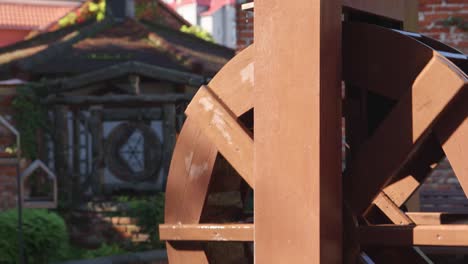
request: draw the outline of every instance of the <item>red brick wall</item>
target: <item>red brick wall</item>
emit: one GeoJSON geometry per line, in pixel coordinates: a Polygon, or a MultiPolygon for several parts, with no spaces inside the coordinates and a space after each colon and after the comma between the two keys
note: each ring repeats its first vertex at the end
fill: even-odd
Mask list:
{"type": "MultiPolygon", "coordinates": [[[[464,53],[468,53],[468,0],[420,0],[419,5],[419,31],[424,34],[430,37],[441,41],[453,47],[457,48],[464,53]]],[[[422,211],[468,212],[468,202],[448,161],[444,160],[434,171],[422,187],[420,193],[420,203],[422,211]]]]}
{"type": "Polygon", "coordinates": [[[249,11],[243,11],[241,8],[241,4],[237,4],[236,8],[237,8],[236,20],[237,30],[236,29],[237,35],[237,50],[239,51],[245,48],[251,44],[253,43],[253,12],[249,11]]]}
{"type": "Polygon", "coordinates": [[[17,198],[16,167],[14,166],[2,166],[0,169],[0,211],[8,209],[11,209],[16,207],[17,198]]]}
{"type": "Polygon", "coordinates": [[[468,0],[419,0],[419,31],[428,36],[439,40],[449,45],[457,48],[466,53],[468,53],[468,0]]]}

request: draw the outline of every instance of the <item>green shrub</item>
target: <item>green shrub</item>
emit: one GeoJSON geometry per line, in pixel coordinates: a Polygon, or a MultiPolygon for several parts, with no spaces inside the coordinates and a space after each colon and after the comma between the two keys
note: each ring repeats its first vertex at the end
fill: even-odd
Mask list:
{"type": "MultiPolygon", "coordinates": [[[[51,213],[46,210],[34,209],[25,209],[23,212],[23,237],[24,251],[29,263],[33,263],[37,264],[48,263],[52,260],[58,258],[68,250],[68,236],[65,224],[63,219],[55,213],[51,213]]],[[[17,210],[11,210],[0,213],[0,263],[16,263],[18,258],[17,210]]]]}
{"type": "Polygon", "coordinates": [[[91,259],[127,253],[125,250],[114,244],[110,245],[104,243],[97,249],[92,250],[76,247],[71,245],[66,253],[66,254],[56,259],[56,262],[62,262],[67,261],[87,259],[91,259]]]}
{"type": "Polygon", "coordinates": [[[164,248],[164,243],[159,240],[159,224],[164,222],[164,193],[160,193],[158,194],[144,199],[132,200],[128,201],[129,207],[129,216],[136,218],[138,225],[141,229],[142,233],[147,233],[149,236],[149,245],[152,249],[157,248],[164,248]]]}
{"type": "Polygon", "coordinates": [[[116,255],[122,254],[126,253],[126,251],[118,246],[119,245],[113,244],[114,245],[103,244],[100,248],[93,250],[89,250],[84,253],[82,257],[82,259],[91,259],[101,257],[116,255]]]}

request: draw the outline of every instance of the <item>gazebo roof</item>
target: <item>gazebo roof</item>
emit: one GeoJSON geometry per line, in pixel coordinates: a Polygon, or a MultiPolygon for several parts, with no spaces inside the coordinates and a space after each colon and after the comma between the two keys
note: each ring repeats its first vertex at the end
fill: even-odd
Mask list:
{"type": "Polygon", "coordinates": [[[22,77],[32,81],[42,77],[64,77],[73,76],[109,67],[116,64],[132,61],[152,65],[182,72],[194,73],[205,76],[212,76],[234,55],[234,51],[228,48],[205,41],[194,36],[171,29],[167,27],[147,22],[141,22],[128,18],[122,21],[117,21],[110,19],[99,22],[87,23],[40,35],[32,39],[7,47],[0,49],[0,79],[7,79],[17,77],[22,77]]]}

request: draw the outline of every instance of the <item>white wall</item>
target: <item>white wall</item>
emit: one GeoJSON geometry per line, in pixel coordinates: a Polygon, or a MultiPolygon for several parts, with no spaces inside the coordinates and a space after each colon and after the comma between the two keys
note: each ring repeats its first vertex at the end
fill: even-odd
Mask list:
{"type": "Polygon", "coordinates": [[[213,17],[211,16],[202,16],[200,20],[200,27],[201,27],[212,35],[213,35],[213,17]]]}
{"type": "Polygon", "coordinates": [[[186,4],[179,7],[178,7],[176,11],[189,22],[194,25],[198,25],[198,10],[196,2],[191,4],[186,4]]]}
{"type": "Polygon", "coordinates": [[[234,5],[226,5],[210,15],[200,16],[200,14],[206,11],[209,7],[197,5],[196,3],[182,5],[175,10],[189,22],[194,25],[197,25],[201,27],[212,35],[216,43],[232,48],[236,48],[236,9],[234,5]]]}
{"type": "Polygon", "coordinates": [[[202,26],[204,29],[210,32],[215,40],[216,43],[232,48],[236,48],[236,21],[235,23],[236,15],[236,10],[234,6],[226,5],[215,12],[210,16],[203,17],[208,21],[208,17],[211,17],[212,23],[211,21],[212,26],[211,31],[209,29],[202,26]]]}

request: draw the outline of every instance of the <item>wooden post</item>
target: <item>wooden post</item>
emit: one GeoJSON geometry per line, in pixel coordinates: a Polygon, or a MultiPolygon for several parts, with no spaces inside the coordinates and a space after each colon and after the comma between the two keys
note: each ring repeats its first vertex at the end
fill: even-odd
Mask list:
{"type": "Polygon", "coordinates": [[[79,204],[80,200],[80,174],[81,176],[80,169],[81,152],[80,149],[80,115],[79,117],[80,109],[76,108],[73,112],[73,153],[73,164],[72,187],[72,204],[75,205],[79,204]]]}
{"type": "Polygon", "coordinates": [[[342,263],[342,247],[341,134],[341,1],[333,0],[312,0],[308,1],[292,0],[256,0],[255,7],[255,113],[255,154],[254,158],[255,198],[255,263],[262,264],[287,263],[342,263]]]}
{"type": "Polygon", "coordinates": [[[57,180],[59,195],[59,200],[68,204],[71,201],[70,196],[71,192],[70,187],[71,179],[68,174],[69,172],[69,161],[68,163],[69,152],[68,148],[69,144],[68,135],[69,137],[68,127],[68,123],[67,108],[61,105],[55,107],[54,121],[55,127],[54,146],[55,168],[57,172],[57,180]]]}
{"type": "Polygon", "coordinates": [[[100,194],[102,190],[102,186],[104,174],[104,154],[103,133],[103,129],[102,106],[96,106],[90,108],[91,117],[90,118],[90,123],[92,143],[92,160],[93,158],[92,167],[93,176],[92,184],[93,194],[100,194]]]}
{"type": "Polygon", "coordinates": [[[164,118],[163,128],[164,144],[163,150],[164,156],[163,154],[164,178],[165,176],[163,188],[165,191],[165,187],[167,179],[166,178],[168,174],[173,151],[175,145],[176,139],[176,113],[175,104],[164,104],[163,108],[164,118]]]}
{"type": "MultiPolygon", "coordinates": [[[[415,0],[409,0],[405,1],[405,14],[404,29],[409,31],[416,32],[418,31],[418,5],[419,1],[415,0]]],[[[415,191],[415,192],[411,197],[406,203],[407,209],[411,211],[419,211],[420,209],[420,193],[419,189],[415,191]]]]}

